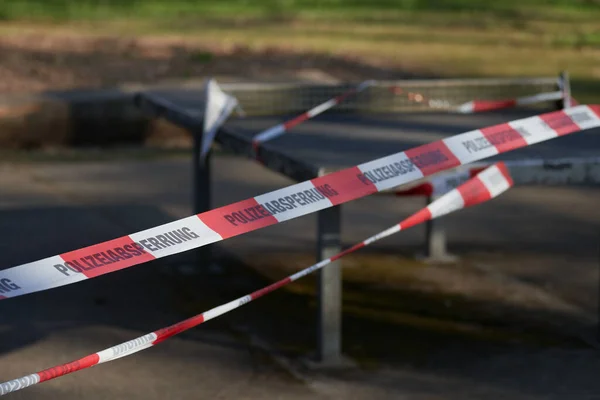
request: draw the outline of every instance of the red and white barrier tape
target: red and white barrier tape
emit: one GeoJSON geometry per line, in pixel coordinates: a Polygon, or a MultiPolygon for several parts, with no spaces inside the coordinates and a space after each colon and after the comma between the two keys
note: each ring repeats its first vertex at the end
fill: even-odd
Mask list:
{"type": "Polygon", "coordinates": [[[186,251],[360,198],[418,180],[449,169],[571,133],[600,126],[600,105],[587,106],[583,105],[467,132],[345,169],[203,213],[94,245],[0,271],[0,300],[74,283],[116,271],[159,258],[186,251]]]}
{"type": "Polygon", "coordinates": [[[511,99],[499,100],[475,100],[467,102],[458,106],[452,106],[447,100],[435,99],[430,99],[420,93],[412,92],[406,92],[401,88],[394,86],[391,89],[394,94],[405,94],[410,101],[427,104],[430,108],[439,108],[446,109],[460,113],[466,114],[511,108],[522,105],[529,105],[543,102],[561,100],[564,95],[562,91],[549,92],[528,96],[511,99]]]}
{"type": "Polygon", "coordinates": [[[563,98],[563,91],[554,91],[556,92],[541,93],[534,95],[512,99],[500,100],[476,100],[468,102],[456,107],[456,111],[464,114],[512,108],[523,105],[529,105],[543,102],[559,100],[563,98]]]}
{"type": "Polygon", "coordinates": [[[489,200],[497,196],[511,187],[513,183],[505,165],[501,162],[486,169],[475,177],[440,198],[403,221],[337,254],[259,290],[165,328],[160,329],[129,341],[87,356],[75,361],[60,365],[16,379],[0,383],[0,395],[4,395],[50,380],[103,363],[115,360],[135,353],[153,346],[175,335],[229,312],[280,288],[326,266],[332,262],[346,255],[354,252],[379,240],[431,219],[437,218],[460,209],[478,204],[489,200]]]}
{"type": "Polygon", "coordinates": [[[255,149],[262,143],[273,139],[280,136],[289,130],[303,122],[316,116],[326,111],[339,104],[352,95],[358,94],[376,82],[372,80],[361,82],[356,88],[353,88],[317,106],[283,123],[276,125],[261,132],[255,135],[253,139],[253,145],[255,149]]]}

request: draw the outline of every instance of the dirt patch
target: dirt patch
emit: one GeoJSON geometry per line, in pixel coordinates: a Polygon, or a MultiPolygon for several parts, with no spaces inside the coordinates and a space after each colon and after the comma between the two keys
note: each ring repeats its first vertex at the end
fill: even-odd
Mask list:
{"type": "MultiPolygon", "coordinates": [[[[413,312],[425,312],[414,303],[403,304],[399,299],[394,299],[394,293],[409,292],[421,296],[440,297],[433,314],[444,315],[452,319],[471,319],[505,325],[507,316],[534,322],[544,324],[548,322],[540,314],[549,313],[561,314],[565,318],[585,318],[581,310],[536,286],[484,270],[478,267],[469,259],[464,259],[455,264],[429,265],[399,254],[380,254],[370,250],[359,254],[348,255],[342,261],[346,300],[383,305],[388,301],[413,312]],[[477,310],[472,307],[468,313],[459,312],[465,301],[478,305],[477,310]],[[368,293],[388,293],[378,301],[368,293]],[[453,315],[452,309],[458,307],[458,315],[453,315]]],[[[301,253],[290,255],[289,252],[284,254],[271,253],[260,257],[260,263],[251,258],[245,261],[271,280],[281,279],[285,275],[291,274],[314,263],[314,256],[301,253]]],[[[291,289],[296,292],[313,295],[316,274],[295,283],[291,289]]]]}
{"type": "MultiPolygon", "coordinates": [[[[471,266],[468,261],[454,265],[426,265],[402,256],[391,256],[367,252],[347,257],[343,261],[343,302],[344,352],[365,367],[375,367],[381,363],[387,364],[406,363],[420,365],[448,348],[477,348],[485,354],[491,354],[496,350],[521,352],[526,348],[586,348],[590,345],[582,334],[589,323],[579,310],[536,287],[519,282],[501,279],[471,266]]],[[[312,274],[227,317],[234,324],[251,325],[255,331],[281,353],[295,358],[308,356],[315,349],[316,274],[312,274]]],[[[230,299],[238,297],[314,263],[314,256],[302,253],[271,254],[267,256],[261,253],[261,257],[222,260],[223,296],[230,299]],[[241,264],[252,268],[240,268],[241,264]]],[[[203,307],[190,296],[181,307],[197,309],[203,307]]],[[[192,292],[200,293],[193,281],[188,281],[192,292]]]]}
{"type": "Polygon", "coordinates": [[[124,84],[154,84],[159,81],[198,78],[210,76],[274,81],[296,79],[318,81],[355,81],[366,77],[376,79],[397,79],[410,77],[411,74],[391,68],[370,65],[350,57],[338,57],[314,53],[296,52],[291,49],[269,48],[257,51],[241,46],[215,46],[209,47],[185,39],[99,37],[82,35],[34,33],[17,36],[0,37],[0,92],[9,93],[63,89],[112,87],[124,84]]]}

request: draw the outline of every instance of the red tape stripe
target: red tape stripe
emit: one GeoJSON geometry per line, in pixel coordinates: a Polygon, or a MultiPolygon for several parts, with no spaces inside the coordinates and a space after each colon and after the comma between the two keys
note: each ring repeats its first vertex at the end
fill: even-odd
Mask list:
{"type": "Polygon", "coordinates": [[[211,229],[216,232],[224,239],[228,238],[278,223],[278,220],[274,217],[261,205],[253,198],[250,198],[239,202],[215,209],[199,215],[199,218],[211,229]]]}
{"type": "Polygon", "coordinates": [[[520,133],[513,128],[507,123],[481,129],[480,130],[486,138],[490,144],[496,147],[499,153],[510,151],[514,149],[526,146],[527,143],[520,133]]]}
{"type": "Polygon", "coordinates": [[[95,365],[99,363],[99,358],[98,354],[93,354],[72,362],[67,363],[44,370],[37,373],[40,378],[40,383],[46,381],[78,371],[95,365]]]}
{"type": "Polygon", "coordinates": [[[573,132],[574,129],[579,129],[578,125],[563,111],[539,116],[540,118],[561,136],[573,132]]]}
{"type": "Polygon", "coordinates": [[[404,230],[428,220],[431,219],[432,215],[429,208],[425,207],[401,222],[400,227],[404,230]]]}
{"type": "Polygon", "coordinates": [[[427,144],[405,151],[405,153],[408,157],[422,172],[424,176],[431,175],[441,171],[461,165],[461,163],[455,155],[451,151],[443,141],[439,141],[427,144]]]}
{"type": "Polygon", "coordinates": [[[355,199],[369,195],[377,192],[377,188],[369,181],[358,178],[363,174],[357,166],[336,172],[310,180],[317,187],[325,187],[330,188],[334,191],[333,195],[327,196],[333,205],[336,205],[351,201],[355,199]]]}
{"type": "Polygon", "coordinates": [[[500,100],[496,101],[482,100],[475,100],[473,103],[473,112],[481,112],[501,109],[514,107],[518,104],[516,99],[511,99],[509,100],[500,100]]]}
{"type": "Polygon", "coordinates": [[[126,268],[141,263],[147,262],[156,259],[150,254],[140,245],[136,243],[128,236],[124,236],[119,238],[62,254],[61,257],[65,262],[64,268],[70,269],[74,272],[80,272],[89,278],[93,278],[100,275],[126,268]]]}
{"type": "Polygon", "coordinates": [[[468,181],[467,184],[462,185],[457,188],[462,197],[465,202],[465,208],[482,202],[490,199],[491,195],[485,185],[477,177],[468,181]]]}
{"type": "Polygon", "coordinates": [[[288,121],[283,124],[286,131],[305,121],[309,119],[311,117],[307,114],[309,113],[304,113],[288,121]]]}

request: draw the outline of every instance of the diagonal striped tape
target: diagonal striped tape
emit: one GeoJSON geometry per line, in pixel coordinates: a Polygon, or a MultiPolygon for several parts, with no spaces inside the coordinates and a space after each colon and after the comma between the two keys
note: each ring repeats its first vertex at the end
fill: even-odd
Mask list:
{"type": "Polygon", "coordinates": [[[263,131],[255,135],[253,139],[253,146],[256,152],[260,144],[273,139],[282,135],[289,130],[298,125],[330,109],[339,104],[351,96],[359,93],[375,83],[372,79],[361,83],[356,87],[349,90],[320,104],[305,112],[287,121],[274,126],[263,131]]]}
{"type": "Polygon", "coordinates": [[[0,384],[0,395],[4,395],[87,368],[128,356],[153,346],[177,334],[192,328],[240,307],[326,266],[336,260],[393,234],[431,219],[437,218],[460,209],[478,204],[489,200],[499,195],[512,186],[513,182],[504,163],[500,162],[489,167],[475,177],[440,198],[403,221],[339,253],[259,290],[165,328],[160,329],[124,343],[109,348],[75,361],[49,368],[42,371],[9,381],[0,384]]]}
{"type": "Polygon", "coordinates": [[[381,158],[209,211],[108,241],[0,271],[0,300],[74,283],[116,271],[149,261],[203,246],[327,208],[412,182],[437,173],[502,153],[583,130],[600,126],[600,105],[588,106],[583,105],[467,132],[381,158]]]}

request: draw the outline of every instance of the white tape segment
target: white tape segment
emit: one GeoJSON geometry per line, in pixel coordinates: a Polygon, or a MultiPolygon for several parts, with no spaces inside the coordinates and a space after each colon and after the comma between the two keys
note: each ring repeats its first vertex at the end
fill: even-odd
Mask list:
{"type": "Polygon", "coordinates": [[[403,221],[351,247],[346,250],[259,290],[170,326],[147,334],[72,362],[60,365],[20,378],[5,382],[0,384],[0,396],[43,382],[100,364],[130,355],[155,345],[175,335],[240,307],[269,293],[326,266],[332,262],[346,255],[356,251],[376,241],[387,237],[400,231],[460,209],[487,201],[497,196],[512,186],[512,181],[505,165],[500,162],[486,169],[478,175],[403,221]]]}
{"type": "Polygon", "coordinates": [[[414,148],[255,197],[163,225],[87,247],[0,271],[0,299],[9,298],[65,285],[92,278],[156,259],[199,247],[307,214],[405,184],[459,166],[536,143],[591,128],[600,126],[600,105],[588,106],[584,105],[531,117],[464,133],[414,148]]]}
{"type": "Polygon", "coordinates": [[[349,97],[359,93],[375,83],[372,79],[361,83],[356,87],[349,90],[301,114],[296,117],[285,122],[272,127],[255,135],[253,139],[253,143],[255,148],[260,145],[260,144],[280,136],[290,129],[326,111],[339,104],[349,97]]]}
{"type": "Polygon", "coordinates": [[[223,92],[217,83],[214,79],[210,79],[207,83],[205,93],[205,106],[203,130],[200,158],[203,160],[208,153],[213,142],[217,131],[223,124],[238,104],[238,102],[236,98],[223,92]]]}

